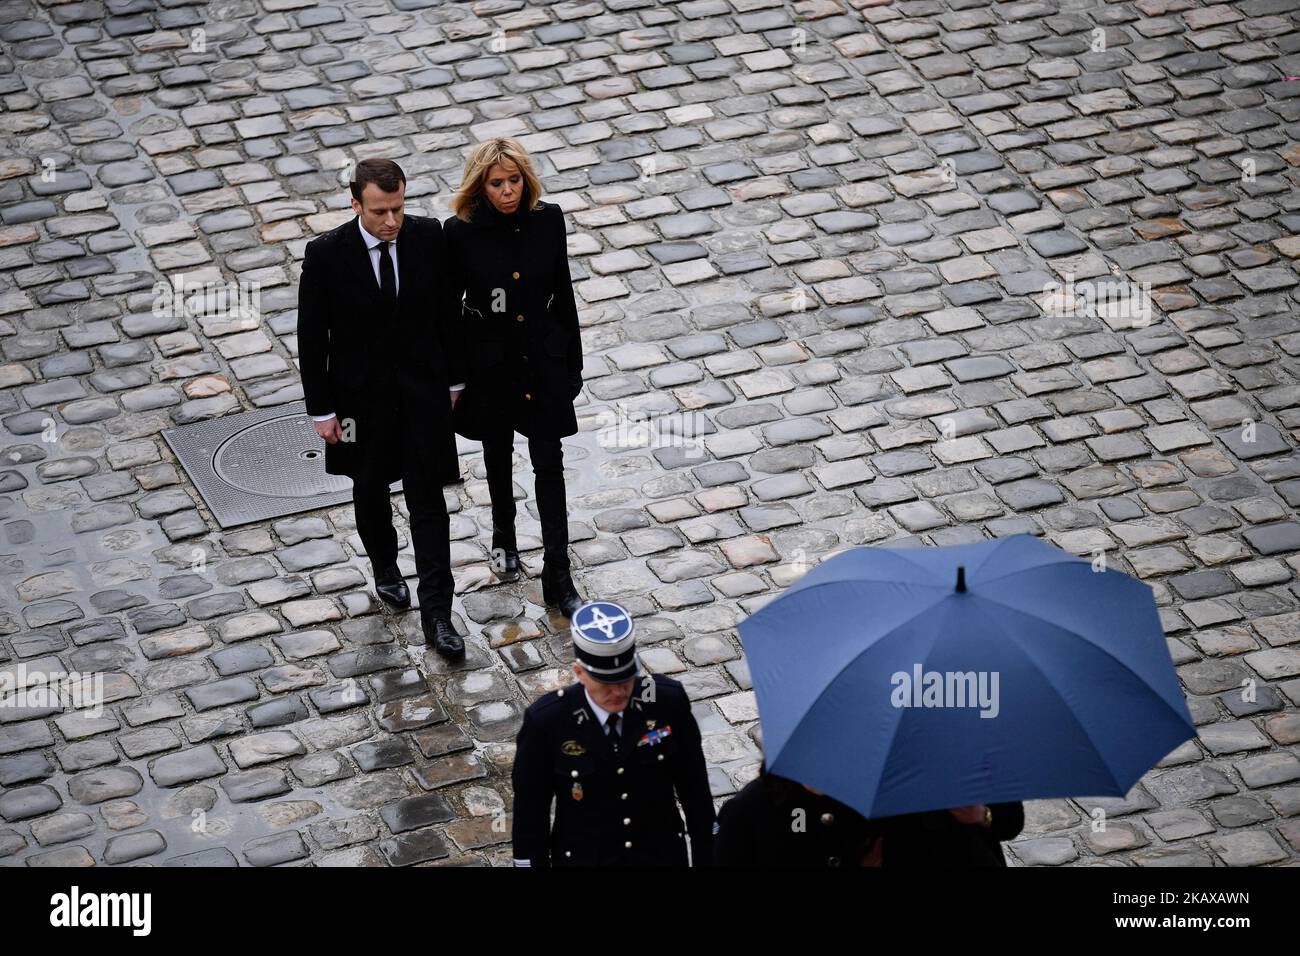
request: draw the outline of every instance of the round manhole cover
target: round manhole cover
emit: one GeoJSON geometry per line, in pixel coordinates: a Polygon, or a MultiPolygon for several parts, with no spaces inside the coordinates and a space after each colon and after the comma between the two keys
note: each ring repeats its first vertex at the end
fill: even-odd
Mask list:
{"type": "Polygon", "coordinates": [[[246,493],[274,497],[303,498],[346,490],[352,485],[348,477],[328,475],[325,470],[324,443],[315,433],[307,416],[299,414],[267,420],[250,426],[225,439],[213,455],[213,471],[226,483],[246,493]]]}

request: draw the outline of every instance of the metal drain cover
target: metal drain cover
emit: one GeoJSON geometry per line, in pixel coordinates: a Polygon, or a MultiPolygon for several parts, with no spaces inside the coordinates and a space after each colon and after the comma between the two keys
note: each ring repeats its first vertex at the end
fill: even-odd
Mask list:
{"type": "Polygon", "coordinates": [[[167,429],[162,433],[222,529],[351,501],[351,479],[325,473],[323,441],[317,436],[302,402],[167,429]]]}
{"type": "Polygon", "coordinates": [[[324,469],[324,444],[316,434],[306,414],[274,418],[244,427],[226,439],[217,449],[212,464],[216,476],[231,486],[249,494],[265,496],[304,498],[350,489],[352,483],[346,478],[327,474],[324,469]]]}

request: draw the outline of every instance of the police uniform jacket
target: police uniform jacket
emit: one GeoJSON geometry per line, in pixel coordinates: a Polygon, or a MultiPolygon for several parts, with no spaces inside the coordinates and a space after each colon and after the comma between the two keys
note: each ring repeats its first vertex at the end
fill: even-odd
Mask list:
{"type": "Polygon", "coordinates": [[[479,201],[468,222],[454,216],[444,221],[448,251],[449,313],[459,316],[466,349],[466,388],[455,407],[456,432],[473,440],[508,435],[515,431],[532,438],[558,439],[578,432],[573,400],[581,390],[583,361],[578,318],[567,254],[566,229],[562,212],[556,204],[541,202],[530,210],[526,193],[514,214],[502,215],[488,201],[479,201]]]}
{"type": "Polygon", "coordinates": [[[699,730],[680,682],[658,675],[640,677],[621,719],[619,753],[614,752],[579,683],[545,695],[527,709],[518,737],[513,776],[514,797],[513,848],[515,859],[533,866],[687,866],[687,838],[695,866],[711,865],[715,817],[699,730]],[[685,813],[685,826],[676,804],[679,800],[685,813]]]}

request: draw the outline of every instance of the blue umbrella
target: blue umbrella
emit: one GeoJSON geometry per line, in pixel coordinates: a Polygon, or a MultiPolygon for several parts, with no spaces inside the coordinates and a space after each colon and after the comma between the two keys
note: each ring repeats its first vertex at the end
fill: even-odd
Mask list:
{"type": "Polygon", "coordinates": [[[884,816],[974,804],[1081,795],[1122,795],[1159,760],[1196,732],[1174,671],[1150,587],[1025,534],[974,544],[909,549],[870,547],[848,550],[820,565],[739,625],[758,703],[767,765],[772,772],[814,787],[869,816],[884,816]]]}

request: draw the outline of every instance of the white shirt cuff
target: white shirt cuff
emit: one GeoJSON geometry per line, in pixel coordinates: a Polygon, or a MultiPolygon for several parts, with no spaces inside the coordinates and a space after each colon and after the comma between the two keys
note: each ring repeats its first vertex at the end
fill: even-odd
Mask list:
{"type": "Polygon", "coordinates": [[[322,416],[311,416],[314,422],[323,422],[328,421],[335,418],[337,416],[333,413],[322,416]]]}
{"type": "Polygon", "coordinates": [[[460,383],[462,384],[454,385],[449,387],[449,391],[459,391],[465,389],[465,383],[460,383]]]}

